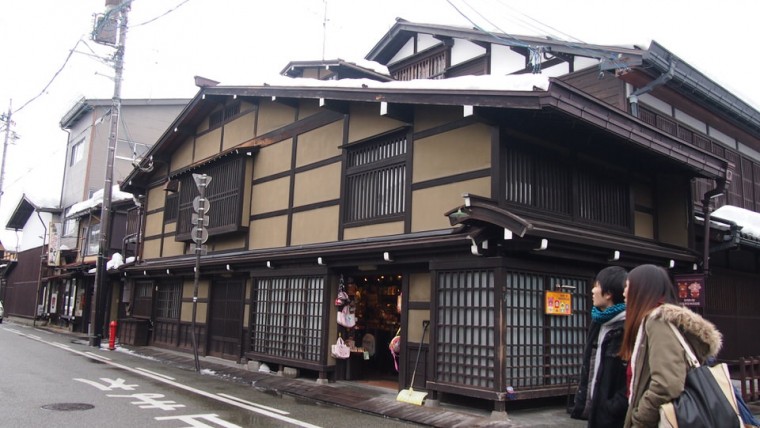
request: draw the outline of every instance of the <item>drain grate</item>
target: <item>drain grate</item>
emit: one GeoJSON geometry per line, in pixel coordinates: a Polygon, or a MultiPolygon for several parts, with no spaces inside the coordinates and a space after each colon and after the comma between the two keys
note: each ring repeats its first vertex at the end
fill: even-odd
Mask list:
{"type": "Polygon", "coordinates": [[[94,405],[83,403],[56,403],[40,406],[44,409],[49,410],[63,411],[67,411],[88,410],[94,408],[94,405]]]}

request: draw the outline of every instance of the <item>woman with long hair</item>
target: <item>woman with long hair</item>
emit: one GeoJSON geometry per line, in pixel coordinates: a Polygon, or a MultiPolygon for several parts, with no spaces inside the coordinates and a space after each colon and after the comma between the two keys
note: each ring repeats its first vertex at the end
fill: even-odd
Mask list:
{"type": "Polygon", "coordinates": [[[627,311],[623,340],[620,353],[621,358],[629,362],[628,368],[629,386],[629,406],[625,421],[625,427],[657,427],[659,420],[659,406],[678,397],[683,392],[686,375],[690,367],[682,346],[668,324],[676,326],[701,362],[716,356],[722,344],[722,336],[714,325],[689,309],[676,305],[675,292],[667,271],[663,268],[655,265],[640,265],[629,272],[624,293],[627,311]]]}

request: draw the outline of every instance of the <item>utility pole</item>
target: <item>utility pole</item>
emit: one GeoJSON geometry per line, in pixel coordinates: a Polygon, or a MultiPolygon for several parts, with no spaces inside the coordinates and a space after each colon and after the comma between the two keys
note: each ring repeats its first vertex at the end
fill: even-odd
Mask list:
{"type": "MultiPolygon", "coordinates": [[[[127,18],[131,0],[120,2],[116,0],[106,0],[107,13],[98,25],[100,29],[107,27],[116,20],[118,24],[117,40],[113,59],[115,72],[114,79],[114,89],[112,101],[109,139],[108,142],[107,161],[103,191],[99,242],[93,296],[91,301],[90,346],[99,347],[102,339],[105,326],[105,312],[107,293],[107,260],[110,247],[110,239],[113,169],[115,150],[117,141],[121,102],[121,87],[126,36],[128,19],[127,18]],[[116,14],[116,18],[112,18],[111,14],[116,14]]],[[[92,36],[97,43],[111,44],[108,36],[102,37],[97,34],[97,28],[92,36]]]]}
{"type": "Polygon", "coordinates": [[[6,159],[7,150],[9,142],[11,138],[12,130],[11,132],[12,118],[12,101],[11,99],[9,106],[7,114],[0,115],[0,121],[5,124],[5,133],[3,149],[2,160],[2,165],[0,168],[0,201],[2,197],[4,192],[4,188],[3,186],[4,182],[6,159]]]}

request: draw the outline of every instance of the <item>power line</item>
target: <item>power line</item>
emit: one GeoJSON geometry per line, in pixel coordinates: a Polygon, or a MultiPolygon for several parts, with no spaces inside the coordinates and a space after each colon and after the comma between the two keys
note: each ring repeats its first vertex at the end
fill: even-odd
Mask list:
{"type": "Polygon", "coordinates": [[[26,102],[13,112],[16,113],[20,111],[32,102],[34,101],[44,94],[56,79],[68,63],[74,52],[76,48],[82,40],[81,37],[76,43],[70,50],[64,62],[59,69],[58,69],[50,80],[40,92],[35,96],[26,102]]]}
{"type": "Polygon", "coordinates": [[[184,0],[176,6],[168,10],[162,14],[151,19],[147,21],[131,26],[131,28],[134,28],[149,24],[169,14],[170,13],[175,11],[186,3],[190,1],[191,0],[184,0]]]}

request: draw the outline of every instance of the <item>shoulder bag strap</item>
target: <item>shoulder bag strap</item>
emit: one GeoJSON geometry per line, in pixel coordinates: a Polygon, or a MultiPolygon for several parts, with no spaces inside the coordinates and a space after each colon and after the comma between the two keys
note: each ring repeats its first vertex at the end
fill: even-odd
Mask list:
{"type": "Polygon", "coordinates": [[[686,352],[689,358],[689,362],[692,367],[696,367],[700,366],[699,361],[692,351],[690,346],[686,343],[685,339],[678,328],[672,323],[668,321],[668,324],[676,336],[683,348],[686,352]]]}

